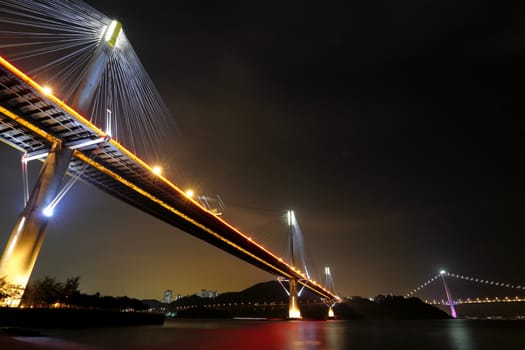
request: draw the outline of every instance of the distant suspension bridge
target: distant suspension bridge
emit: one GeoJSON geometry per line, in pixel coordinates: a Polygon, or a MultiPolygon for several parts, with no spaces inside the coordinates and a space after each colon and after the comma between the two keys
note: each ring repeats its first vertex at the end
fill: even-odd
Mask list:
{"type": "Polygon", "coordinates": [[[405,297],[422,296],[424,291],[436,286],[440,281],[442,285],[442,294],[444,298],[435,297],[431,298],[421,297],[427,304],[449,306],[452,317],[458,317],[454,305],[471,304],[513,303],[520,303],[525,302],[525,284],[520,284],[510,283],[485,279],[454,273],[450,273],[442,270],[439,274],[435,275],[406,294],[405,297]],[[464,295],[466,291],[472,293],[472,288],[464,288],[468,284],[477,286],[477,293],[483,293],[483,295],[464,295]],[[451,289],[451,283],[446,279],[454,279],[461,282],[461,286],[458,285],[458,289],[451,289]],[[461,288],[461,297],[459,290],[461,288]],[[501,296],[502,290],[504,294],[501,296]]]}

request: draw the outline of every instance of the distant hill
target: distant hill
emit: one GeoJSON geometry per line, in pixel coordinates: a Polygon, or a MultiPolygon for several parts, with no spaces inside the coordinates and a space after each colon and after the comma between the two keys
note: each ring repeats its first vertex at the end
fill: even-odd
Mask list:
{"type": "Polygon", "coordinates": [[[377,295],[373,300],[356,297],[347,299],[343,302],[338,304],[333,308],[338,318],[347,319],[445,319],[451,317],[443,311],[416,298],[406,298],[401,296],[387,295],[377,295]]]}
{"type": "Polygon", "coordinates": [[[154,310],[159,311],[165,308],[165,303],[162,302],[158,300],[152,299],[145,299],[140,301],[142,302],[142,303],[148,306],[148,308],[154,310]]]}
{"type": "Polygon", "coordinates": [[[288,302],[288,296],[280,284],[276,281],[270,281],[266,282],[262,282],[243,290],[239,292],[229,292],[221,294],[214,300],[221,303],[236,302],[268,302],[284,303],[288,302]]]}
{"type": "MultiPolygon", "coordinates": [[[[226,292],[214,298],[202,298],[195,295],[184,297],[171,303],[167,308],[167,312],[176,312],[178,317],[207,317],[214,318],[249,317],[267,317],[286,318],[288,307],[288,295],[277,280],[260,283],[238,292],[226,292]]],[[[372,300],[357,297],[346,299],[334,307],[336,318],[343,319],[440,319],[449,317],[446,313],[439,309],[423,302],[416,298],[405,298],[400,296],[386,295],[380,295],[372,300]]],[[[328,306],[319,301],[319,297],[305,288],[300,298],[300,305],[303,316],[317,319],[326,317],[328,306]]],[[[154,305],[149,301],[144,301],[149,305],[154,305]]]]}

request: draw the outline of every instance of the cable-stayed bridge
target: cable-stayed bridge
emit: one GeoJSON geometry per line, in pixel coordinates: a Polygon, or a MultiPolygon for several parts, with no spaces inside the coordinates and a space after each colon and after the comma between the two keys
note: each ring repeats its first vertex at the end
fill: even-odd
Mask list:
{"type": "MultiPolygon", "coordinates": [[[[72,99],[75,108],[71,107],[4,58],[0,56],[0,140],[23,153],[22,164],[38,158],[44,162],[40,176],[33,190],[26,193],[26,207],[18,219],[0,262],[0,274],[5,275],[10,283],[25,288],[44,238],[46,229],[55,207],[76,179],[88,183],[136,208],[211,244],[259,268],[288,280],[290,288],[290,317],[295,318],[301,317],[297,310],[298,284],[309,289],[330,302],[338,299],[334,291],[311,279],[301,259],[301,266],[294,263],[294,249],[290,261],[277,255],[218,216],[216,212],[193,199],[141,158],[118,142],[113,136],[111,120],[106,120],[106,127],[104,131],[80,113],[93,113],[91,105],[100,91],[99,86],[105,78],[106,67],[114,60],[113,51],[119,40],[121,29],[120,23],[113,21],[104,28],[102,36],[81,74],[80,83],[76,84],[72,99]],[[71,179],[62,189],[62,178],[67,173],[71,179]]],[[[134,102],[125,100],[111,103],[117,107],[134,102]]],[[[13,299],[12,305],[18,305],[21,295],[13,299]]],[[[107,79],[106,83],[115,83],[114,79],[107,79]]],[[[108,109],[107,119],[112,115],[108,109]]],[[[119,83],[118,88],[126,86],[119,83]]]]}
{"type": "Polygon", "coordinates": [[[461,316],[461,312],[455,311],[459,307],[463,307],[473,305],[484,305],[513,304],[520,303],[525,305],[525,284],[511,283],[487,279],[461,274],[448,272],[443,270],[438,274],[430,278],[406,294],[405,297],[417,297],[429,304],[439,306],[443,306],[449,309],[451,316],[456,317],[461,316]]]}

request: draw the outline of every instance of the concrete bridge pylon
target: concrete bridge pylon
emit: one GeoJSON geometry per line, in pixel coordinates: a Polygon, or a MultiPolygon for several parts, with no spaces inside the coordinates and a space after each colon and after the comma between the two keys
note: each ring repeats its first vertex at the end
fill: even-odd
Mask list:
{"type": "MultiPolygon", "coordinates": [[[[40,251],[52,213],[51,204],[59,194],[62,181],[69,165],[73,150],[64,146],[60,140],[53,143],[41,169],[40,174],[27,201],[24,209],[18,218],[4,251],[0,259],[0,278],[5,278],[5,282],[11,287],[10,296],[3,301],[4,306],[19,307],[23,294],[40,251]]],[[[107,27],[94,55],[88,63],[74,95],[72,105],[83,113],[87,113],[107,64],[110,50],[116,46],[122,27],[118,21],[113,21],[107,27]]]]}

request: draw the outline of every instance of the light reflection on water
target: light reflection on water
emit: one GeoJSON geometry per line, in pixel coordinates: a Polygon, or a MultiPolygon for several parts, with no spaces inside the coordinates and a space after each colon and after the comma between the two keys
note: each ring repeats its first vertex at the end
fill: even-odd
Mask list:
{"type": "Polygon", "coordinates": [[[467,350],[475,350],[474,346],[474,341],[471,337],[470,330],[467,323],[460,321],[452,324],[447,327],[447,332],[449,335],[450,348],[456,349],[467,350]]]}
{"type": "Polygon", "coordinates": [[[353,350],[372,349],[406,350],[410,349],[439,350],[486,350],[499,349],[512,350],[525,349],[525,321],[483,321],[461,320],[419,321],[252,321],[227,320],[169,320],[162,326],[151,326],[72,330],[46,330],[42,332],[50,337],[24,338],[25,342],[37,343],[51,349],[101,350],[112,349],[160,350],[175,349],[213,349],[217,350],[236,349],[272,349],[295,350],[349,349],[353,350]]]}

